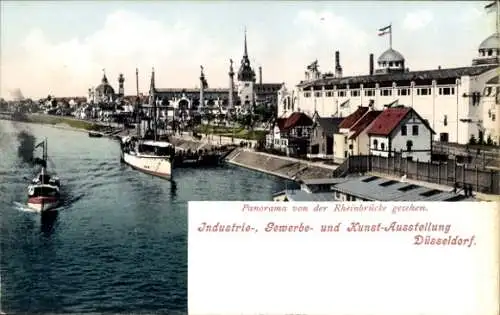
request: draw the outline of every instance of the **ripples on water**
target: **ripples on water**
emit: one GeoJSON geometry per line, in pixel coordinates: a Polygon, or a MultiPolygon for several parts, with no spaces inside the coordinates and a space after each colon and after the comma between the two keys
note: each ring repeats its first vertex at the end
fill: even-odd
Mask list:
{"type": "Polygon", "coordinates": [[[285,183],[273,177],[234,167],[210,169],[181,169],[175,175],[175,184],[134,171],[119,163],[119,144],[106,138],[89,138],[86,133],[58,129],[46,126],[0,121],[0,158],[1,308],[6,313],[37,313],[60,312],[72,313],[95,312],[158,312],[172,314],[187,312],[187,200],[269,200],[273,191],[284,188],[285,183]],[[19,134],[24,131],[36,136],[36,142],[48,137],[49,169],[61,177],[64,203],[60,209],[49,216],[41,216],[25,208],[27,180],[34,176],[37,169],[18,156],[19,134]]]}

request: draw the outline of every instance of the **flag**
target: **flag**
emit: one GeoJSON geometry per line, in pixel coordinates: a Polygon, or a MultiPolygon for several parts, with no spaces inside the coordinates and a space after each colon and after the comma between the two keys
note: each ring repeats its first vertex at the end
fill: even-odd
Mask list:
{"type": "Polygon", "coordinates": [[[388,34],[390,34],[392,31],[392,24],[391,24],[387,26],[379,29],[379,34],[377,35],[382,36],[388,34]]]}
{"type": "Polygon", "coordinates": [[[44,146],[44,141],[43,141],[39,143],[34,147],[37,148],[41,146],[44,146]]]}
{"type": "Polygon", "coordinates": [[[340,105],[340,108],[350,107],[350,99],[347,100],[340,105]]]}
{"type": "Polygon", "coordinates": [[[494,1],[485,6],[485,10],[486,9],[488,13],[493,12],[495,10],[496,10],[498,3],[497,5],[497,1],[494,1]]]}

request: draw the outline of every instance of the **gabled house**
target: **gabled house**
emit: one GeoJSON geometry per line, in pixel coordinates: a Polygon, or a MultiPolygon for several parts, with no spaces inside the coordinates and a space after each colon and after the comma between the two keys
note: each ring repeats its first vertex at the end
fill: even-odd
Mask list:
{"type": "Polygon", "coordinates": [[[377,110],[369,110],[351,127],[348,133],[348,151],[349,155],[369,155],[369,137],[367,133],[369,127],[372,123],[382,112],[377,110]]]}
{"type": "Polygon", "coordinates": [[[359,106],[357,110],[343,119],[343,121],[339,124],[338,129],[334,136],[334,161],[338,163],[342,163],[344,159],[348,158],[348,135],[351,128],[368,112],[370,108],[368,107],[359,106]]]}
{"type": "Polygon", "coordinates": [[[281,151],[285,151],[286,147],[288,146],[288,142],[286,137],[286,133],[283,132],[284,138],[282,139],[282,131],[284,131],[284,126],[287,119],[285,118],[277,118],[272,126],[270,132],[266,136],[266,147],[276,149],[281,151]]]}
{"type": "Polygon", "coordinates": [[[434,132],[427,121],[420,116],[413,108],[401,106],[392,108],[387,108],[374,120],[368,129],[367,133],[369,137],[370,149],[370,154],[386,157],[398,156],[424,162],[431,162],[432,142],[434,132]]]}
{"type": "Polygon", "coordinates": [[[335,133],[338,132],[339,125],[343,120],[343,118],[333,117],[320,117],[317,111],[313,117],[313,124],[311,132],[309,148],[307,156],[309,158],[313,158],[332,159],[334,152],[333,138],[335,133]]]}
{"type": "MultiPolygon", "coordinates": [[[[292,154],[299,155],[306,154],[309,144],[309,139],[313,122],[311,118],[304,113],[300,112],[295,112],[284,120],[278,119],[272,132],[272,147],[287,153],[288,155],[292,154]],[[279,144],[277,148],[275,144],[279,138],[279,144]]],[[[271,137],[266,138],[266,143],[271,143],[271,137]]]]}

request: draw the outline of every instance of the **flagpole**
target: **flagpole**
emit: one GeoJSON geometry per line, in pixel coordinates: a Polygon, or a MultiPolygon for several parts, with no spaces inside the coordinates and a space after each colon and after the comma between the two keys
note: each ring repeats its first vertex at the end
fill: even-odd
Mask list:
{"type": "Polygon", "coordinates": [[[499,8],[500,4],[500,0],[496,0],[496,34],[498,34],[500,29],[500,13],[499,8]]]}
{"type": "Polygon", "coordinates": [[[390,30],[389,28],[390,34],[389,32],[390,38],[390,49],[392,49],[392,22],[390,25],[390,30]]]}

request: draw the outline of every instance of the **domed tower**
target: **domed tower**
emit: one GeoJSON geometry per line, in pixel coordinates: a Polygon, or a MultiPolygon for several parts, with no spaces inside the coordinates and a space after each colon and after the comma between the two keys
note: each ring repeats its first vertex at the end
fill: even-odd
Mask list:
{"type": "Polygon", "coordinates": [[[115,92],[113,88],[109,83],[105,73],[105,70],[103,68],[103,77],[101,81],[101,84],[97,86],[95,90],[96,98],[98,102],[103,102],[112,101],[113,98],[115,94],[115,92]]]}
{"type": "Polygon", "coordinates": [[[481,42],[478,49],[478,53],[479,53],[477,58],[473,59],[472,65],[498,64],[499,64],[500,50],[500,33],[496,33],[491,35],[481,42]]]}
{"type": "Polygon", "coordinates": [[[399,52],[391,48],[390,48],[381,54],[377,61],[378,65],[378,69],[374,72],[377,74],[391,73],[398,72],[405,72],[405,59],[403,55],[399,52]]]}
{"type": "Polygon", "coordinates": [[[405,60],[402,54],[392,48],[392,38],[393,32],[392,23],[387,26],[379,29],[379,36],[389,35],[389,47],[386,51],[381,54],[377,61],[378,65],[378,69],[374,72],[377,74],[381,74],[399,72],[405,72],[405,60]]]}
{"type": "Polygon", "coordinates": [[[237,75],[238,85],[238,95],[241,101],[241,104],[248,106],[254,105],[254,87],[256,79],[255,73],[251,67],[250,62],[248,55],[247,45],[246,30],[245,28],[244,39],[244,53],[242,58],[240,67],[237,75]]]}
{"type": "Polygon", "coordinates": [[[120,74],[118,78],[119,88],[119,89],[118,93],[120,97],[123,97],[124,95],[124,82],[125,80],[123,74],[120,74]]]}

